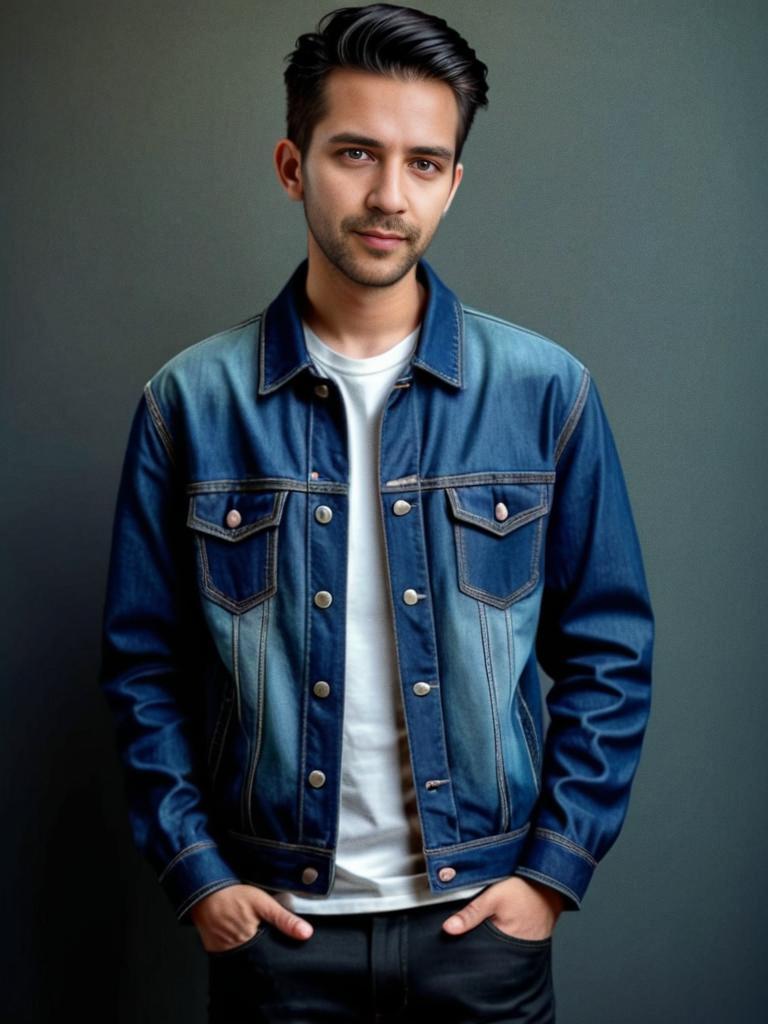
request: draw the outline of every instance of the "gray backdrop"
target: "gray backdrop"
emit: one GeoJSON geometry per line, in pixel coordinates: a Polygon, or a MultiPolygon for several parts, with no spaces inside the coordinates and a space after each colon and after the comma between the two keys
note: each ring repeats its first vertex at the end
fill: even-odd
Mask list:
{"type": "MultiPolygon", "coordinates": [[[[744,0],[423,1],[466,35],[490,68],[490,109],[479,113],[465,152],[465,180],[427,258],[465,301],[553,337],[590,366],[616,433],[645,553],[658,626],[652,719],[624,833],[597,872],[581,911],[561,917],[554,950],[561,1024],[755,1021],[759,1016],[756,971],[766,952],[758,931],[765,905],[766,678],[761,650],[766,621],[764,539],[766,353],[766,4],[744,0]]],[[[334,2],[21,0],[5,4],[2,30],[5,129],[2,243],[8,259],[3,311],[4,539],[5,548],[3,757],[4,1007],[10,1021],[54,1021],[67,1009],[117,1022],[205,1021],[206,958],[195,932],[180,929],[153,875],[131,846],[110,717],[95,682],[106,560],[119,470],[131,415],[144,381],[177,350],[262,309],[305,252],[303,215],[280,191],[271,164],[272,147],[283,131],[282,57],[334,2]]]]}

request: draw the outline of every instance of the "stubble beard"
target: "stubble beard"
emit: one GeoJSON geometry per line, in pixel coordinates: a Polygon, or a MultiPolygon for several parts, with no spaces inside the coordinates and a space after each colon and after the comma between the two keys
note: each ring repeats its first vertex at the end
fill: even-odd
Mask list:
{"type": "Polygon", "coordinates": [[[304,199],[304,213],[308,228],[315,242],[328,261],[350,280],[357,284],[368,287],[389,287],[403,278],[418,261],[429,245],[432,235],[424,241],[420,230],[408,226],[398,220],[372,223],[357,217],[349,217],[342,219],[337,230],[313,215],[308,208],[310,204],[304,199]],[[352,232],[360,232],[367,229],[404,235],[404,240],[398,248],[403,250],[396,255],[391,251],[367,250],[367,257],[355,254],[353,248],[357,243],[351,238],[352,232]],[[370,260],[379,264],[378,268],[371,266],[370,260]]]}

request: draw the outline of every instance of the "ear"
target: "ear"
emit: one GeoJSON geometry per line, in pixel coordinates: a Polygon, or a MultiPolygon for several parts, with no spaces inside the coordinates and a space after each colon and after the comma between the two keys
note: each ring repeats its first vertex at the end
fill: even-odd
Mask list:
{"type": "Polygon", "coordinates": [[[283,138],[276,144],[273,156],[274,164],[279,182],[291,199],[295,201],[302,201],[304,195],[301,162],[301,155],[295,144],[287,138],[283,138]]]}
{"type": "Polygon", "coordinates": [[[447,214],[460,183],[463,177],[463,165],[460,163],[456,165],[454,172],[454,178],[450,193],[442,214],[443,218],[447,214]]]}

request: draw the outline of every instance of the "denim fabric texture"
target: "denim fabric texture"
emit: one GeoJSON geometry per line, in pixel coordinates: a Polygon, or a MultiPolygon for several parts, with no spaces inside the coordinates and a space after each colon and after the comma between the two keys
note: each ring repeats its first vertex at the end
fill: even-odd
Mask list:
{"type": "MultiPolygon", "coordinates": [[[[596,386],[582,363],[551,340],[462,304],[424,259],[416,270],[429,293],[415,356],[388,396],[380,425],[378,479],[398,665],[429,887],[437,893],[520,875],[552,885],[577,909],[595,868],[622,828],[649,711],[653,618],[638,540],[617,451],[596,386]],[[545,736],[537,661],[555,683],[546,696],[551,724],[545,736]]],[[[348,474],[345,412],[339,391],[307,356],[301,320],[306,259],[262,314],[179,352],[147,381],[133,416],[118,492],[104,614],[100,684],[115,718],[132,832],[183,924],[195,901],[237,881],[323,899],[333,884],[339,805],[344,679],[348,474]]]]}

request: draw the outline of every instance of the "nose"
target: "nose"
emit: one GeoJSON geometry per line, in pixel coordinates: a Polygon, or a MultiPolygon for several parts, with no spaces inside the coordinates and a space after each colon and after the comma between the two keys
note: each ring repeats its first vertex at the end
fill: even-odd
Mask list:
{"type": "Polygon", "coordinates": [[[377,174],[372,184],[367,200],[368,207],[377,209],[384,213],[391,214],[403,213],[407,208],[407,202],[403,185],[401,168],[394,162],[381,161],[377,174]]]}

